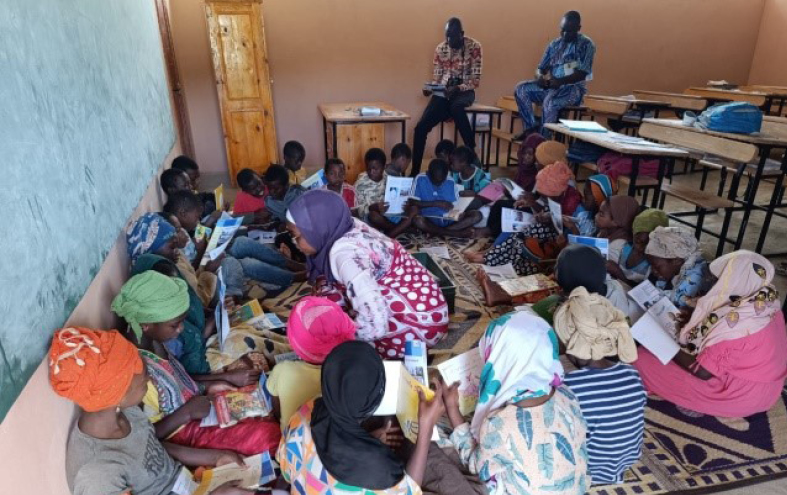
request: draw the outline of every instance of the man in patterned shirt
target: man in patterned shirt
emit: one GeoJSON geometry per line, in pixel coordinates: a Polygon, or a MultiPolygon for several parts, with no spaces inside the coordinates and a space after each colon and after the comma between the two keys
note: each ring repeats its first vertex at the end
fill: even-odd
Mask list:
{"type": "Polygon", "coordinates": [[[458,18],[452,18],[447,21],[445,32],[446,40],[437,46],[434,56],[434,69],[432,83],[446,86],[444,94],[432,94],[430,90],[424,89],[424,96],[432,97],[414,131],[413,157],[411,174],[412,178],[419,174],[427,137],[432,128],[447,119],[452,118],[466,146],[475,149],[475,137],[465,109],[473,103],[475,98],[475,89],[479,86],[482,68],[482,48],[479,42],[469,37],[465,37],[461,22],[458,18]]]}
{"type": "Polygon", "coordinates": [[[538,79],[521,82],[515,87],[515,96],[523,123],[524,131],[518,138],[539,130],[533,112],[533,103],[540,103],[542,107],[542,124],[557,122],[560,110],[567,106],[579,105],[587,91],[586,82],[592,80],[592,68],[595,51],[595,46],[591,39],[579,32],[581,28],[581,17],[577,11],[569,11],[563,17],[561,23],[561,36],[549,44],[538,66],[536,73],[538,79]]]}

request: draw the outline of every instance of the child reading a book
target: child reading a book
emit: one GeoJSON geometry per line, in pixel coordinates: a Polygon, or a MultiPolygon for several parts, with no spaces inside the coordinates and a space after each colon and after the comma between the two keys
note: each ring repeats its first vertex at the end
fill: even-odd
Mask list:
{"type": "Polygon", "coordinates": [[[594,237],[597,233],[597,229],[595,221],[595,217],[598,212],[601,205],[617,192],[617,185],[611,181],[608,176],[601,174],[589,176],[585,183],[582,197],[582,201],[575,211],[573,216],[563,215],[563,223],[566,229],[571,233],[575,235],[594,237]]]}
{"type": "Polygon", "coordinates": [[[435,158],[440,159],[446,162],[450,167],[451,163],[453,154],[456,148],[454,142],[448,139],[443,139],[436,144],[435,151],[435,158]]]}
{"type": "Polygon", "coordinates": [[[409,167],[412,160],[412,149],[405,143],[398,143],[391,149],[391,163],[386,166],[385,171],[387,175],[397,177],[403,177],[409,167]]]}
{"type": "Polygon", "coordinates": [[[267,388],[273,398],[274,416],[280,419],[282,430],[286,428],[293,414],[302,406],[320,395],[322,364],[327,356],[338,344],[355,339],[356,328],[354,322],[339,305],[325,298],[307,296],[300,300],[294,307],[287,322],[287,339],[300,360],[296,361],[285,361],[274,365],[266,384],[267,388]]]}
{"type": "Polygon", "coordinates": [[[306,179],[306,172],[303,168],[302,169],[306,154],[304,146],[299,141],[292,140],[285,143],[283,150],[284,166],[288,173],[290,183],[295,185],[299,184],[306,179]]]}
{"type": "Polygon", "coordinates": [[[625,245],[633,240],[632,224],[640,209],[639,204],[636,199],[630,196],[617,195],[609,198],[601,204],[598,212],[595,217],[595,223],[598,230],[595,236],[609,240],[608,262],[608,270],[611,265],[618,265],[614,260],[618,260],[625,245]]]}
{"type": "Polygon", "coordinates": [[[271,165],[266,172],[263,179],[265,185],[268,190],[268,194],[265,198],[265,205],[268,210],[275,219],[281,222],[286,222],[286,213],[289,206],[296,198],[303,194],[304,190],[301,186],[290,182],[288,170],[284,167],[279,165],[271,165]]]}
{"type": "Polygon", "coordinates": [[[666,213],[661,210],[652,208],[644,211],[636,216],[632,224],[633,241],[627,243],[623,246],[617,259],[609,258],[616,263],[608,263],[609,274],[624,283],[632,287],[647,279],[651,270],[650,264],[645,253],[649,240],[650,233],[658,227],[669,227],[669,218],[666,213]]]}
{"type": "MultiPolygon", "coordinates": [[[[418,207],[418,216],[413,218],[413,225],[421,231],[437,236],[460,237],[468,238],[473,236],[474,232],[472,227],[478,220],[476,215],[469,215],[453,223],[444,217],[453,207],[453,202],[457,201],[456,191],[453,179],[449,178],[449,165],[446,161],[439,159],[433,159],[429,165],[427,173],[417,176],[415,184],[415,195],[418,199],[408,201],[409,206],[418,207]]],[[[470,212],[479,215],[478,212],[470,212]]]]}
{"type": "Polygon", "coordinates": [[[324,169],[325,176],[327,183],[323,188],[334,192],[342,196],[350,209],[356,208],[356,192],[353,186],[345,182],[346,172],[346,168],[344,162],[338,158],[329,158],[326,163],[324,169]]]}
{"type": "Polygon", "coordinates": [[[385,152],[379,148],[371,148],[365,154],[364,159],[366,166],[366,171],[360,174],[355,184],[357,215],[360,219],[368,222],[369,213],[372,208],[379,212],[384,213],[385,208],[384,203],[386,179],[385,168],[386,159],[385,152]]]}
{"type": "Polygon", "coordinates": [[[451,167],[453,172],[452,177],[455,183],[462,188],[458,195],[461,197],[474,197],[491,182],[484,171],[475,165],[476,160],[476,156],[473,150],[465,146],[461,146],[454,151],[452,155],[451,167]]]}
{"type": "Polygon", "coordinates": [[[361,493],[395,495],[420,494],[433,428],[444,410],[438,386],[436,398],[428,402],[421,394],[418,409],[419,432],[414,449],[406,465],[394,454],[393,450],[364,429],[363,423],[373,415],[382,401],[386,385],[384,363],[372,347],[362,342],[353,341],[340,344],[328,356],[323,364],[321,386],[322,397],[301,407],[292,417],[284,433],[277,457],[284,478],[294,488],[307,486],[314,495],[361,493]]]}
{"type": "MultiPolygon", "coordinates": [[[[65,468],[70,492],[85,495],[105,495],[109,493],[133,493],[137,495],[169,495],[177,481],[182,469],[181,463],[190,466],[218,466],[232,463],[243,464],[242,457],[230,450],[195,448],[159,441],[151,424],[138,406],[147,392],[148,374],[136,348],[116,330],[96,330],[76,327],[57,330],[49,351],[49,380],[55,393],[77,404],[80,409],[78,420],[73,424],[68,439],[65,468]]],[[[231,485],[225,485],[213,491],[210,495],[253,495],[253,491],[241,490],[231,485]]]]}
{"type": "Polygon", "coordinates": [[[215,195],[211,192],[200,192],[200,171],[196,162],[185,155],[181,155],[173,160],[171,168],[185,172],[189,177],[191,186],[191,190],[198,194],[203,204],[203,210],[202,215],[204,224],[209,227],[213,227],[221,215],[221,210],[227,210],[229,205],[217,205],[215,195]]]}
{"type": "Polygon", "coordinates": [[[631,364],[637,360],[637,349],[624,313],[617,309],[602,295],[589,293],[584,287],[575,288],[557,311],[554,318],[554,329],[565,347],[568,360],[579,369],[567,373],[564,382],[577,397],[582,414],[588,426],[587,435],[588,468],[594,484],[611,484],[623,482],[624,473],[641,457],[644,429],[644,412],[647,396],[638,372],[631,364]]]}
{"type": "Polygon", "coordinates": [[[195,161],[185,155],[181,155],[174,159],[171,165],[171,169],[179,170],[184,172],[188,175],[191,184],[192,190],[197,191],[199,190],[200,182],[201,177],[199,167],[195,161]]]}
{"type": "Polygon", "coordinates": [[[265,186],[261,177],[253,170],[247,168],[242,170],[236,175],[236,180],[241,190],[237,193],[233,207],[233,214],[237,215],[254,214],[256,218],[266,217],[265,204],[265,186]]]}

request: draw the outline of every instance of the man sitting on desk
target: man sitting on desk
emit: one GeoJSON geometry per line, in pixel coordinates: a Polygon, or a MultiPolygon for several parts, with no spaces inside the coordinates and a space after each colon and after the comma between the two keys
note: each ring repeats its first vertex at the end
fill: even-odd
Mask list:
{"type": "Polygon", "coordinates": [[[569,11],[563,17],[561,23],[561,36],[549,44],[538,66],[536,73],[537,79],[519,83],[515,89],[515,97],[523,123],[524,132],[516,138],[521,139],[538,129],[533,112],[533,103],[540,103],[542,107],[542,124],[557,122],[560,110],[568,106],[579,105],[587,91],[586,82],[592,80],[592,67],[595,51],[595,46],[591,39],[579,32],[581,28],[581,17],[577,11],[569,11]]]}
{"type": "Polygon", "coordinates": [[[424,88],[424,96],[432,96],[430,101],[414,130],[414,139],[411,178],[419,174],[427,137],[432,128],[449,118],[453,119],[455,125],[461,135],[465,145],[472,149],[475,149],[475,137],[465,109],[473,103],[475,98],[475,89],[479,86],[482,68],[482,48],[479,42],[469,37],[465,37],[461,22],[458,18],[452,18],[447,21],[445,32],[446,40],[436,47],[434,59],[433,85],[445,85],[445,91],[432,94],[431,90],[424,88]]]}

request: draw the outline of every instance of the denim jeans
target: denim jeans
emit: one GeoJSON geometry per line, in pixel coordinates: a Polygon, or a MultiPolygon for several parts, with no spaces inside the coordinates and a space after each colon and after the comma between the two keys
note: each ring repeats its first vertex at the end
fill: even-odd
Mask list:
{"type": "MultiPolygon", "coordinates": [[[[260,282],[264,287],[272,289],[282,289],[291,285],[293,281],[293,273],[285,268],[287,260],[282,254],[268,245],[264,245],[247,237],[237,237],[228,250],[229,256],[225,259],[225,263],[230,257],[240,264],[244,276],[260,282]]],[[[228,292],[230,291],[229,271],[234,271],[233,277],[237,276],[237,265],[230,264],[229,269],[224,274],[228,292]]]]}

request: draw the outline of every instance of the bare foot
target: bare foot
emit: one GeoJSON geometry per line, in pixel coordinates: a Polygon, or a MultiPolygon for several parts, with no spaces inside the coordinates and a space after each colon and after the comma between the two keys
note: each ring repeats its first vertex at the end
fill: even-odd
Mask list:
{"type": "Polygon", "coordinates": [[[463,253],[466,260],[471,263],[483,263],[485,258],[485,253],[481,251],[477,251],[475,252],[467,252],[463,253]]]}

